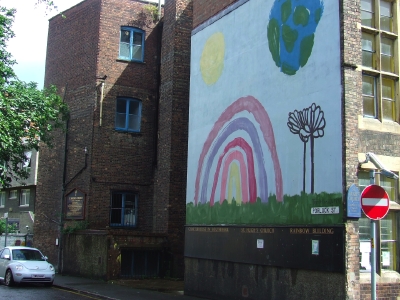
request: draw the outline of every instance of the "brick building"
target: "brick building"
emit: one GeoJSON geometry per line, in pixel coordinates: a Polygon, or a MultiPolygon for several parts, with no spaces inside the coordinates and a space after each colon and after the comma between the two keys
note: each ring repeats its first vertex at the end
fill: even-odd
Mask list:
{"type": "Polygon", "coordinates": [[[396,174],[400,172],[399,52],[398,48],[399,2],[395,0],[331,1],[313,0],[301,1],[223,0],[219,1],[193,0],[193,23],[191,43],[191,77],[189,119],[187,205],[187,224],[185,234],[185,293],[215,299],[369,299],[371,294],[370,222],[360,210],[359,192],[370,183],[369,172],[375,169],[375,182],[387,191],[391,200],[387,216],[378,222],[377,253],[377,298],[394,299],[399,297],[399,181],[380,174],[381,169],[365,158],[369,151],[389,170],[396,174]]]}
{"type": "Polygon", "coordinates": [[[375,181],[386,189],[391,198],[389,214],[379,222],[377,297],[399,297],[399,271],[398,223],[399,181],[380,174],[376,165],[366,161],[366,153],[371,152],[392,172],[399,174],[399,108],[398,1],[343,1],[301,0],[297,1],[227,0],[165,0],[163,21],[154,23],[144,1],[86,0],[66,12],[67,19],[58,16],[50,20],[45,84],[56,84],[72,109],[67,134],[59,133],[57,147],[41,151],[36,206],[35,245],[42,248],[59,269],[68,273],[108,278],[162,275],[185,276],[185,293],[216,299],[369,299],[370,260],[369,221],[360,211],[358,193],[370,182],[369,171],[377,170],[375,181]]]}
{"type": "Polygon", "coordinates": [[[85,0],[64,12],[65,18],[59,14],[49,21],[45,85],[55,84],[71,109],[66,133],[57,132],[55,148],[41,148],[37,193],[34,245],[43,250],[60,272],[102,278],[157,276],[167,275],[177,277],[183,277],[183,243],[185,216],[186,148],[187,140],[190,44],[191,10],[190,0],[167,1],[163,8],[164,16],[160,23],[154,13],[157,9],[154,3],[134,0],[85,0]]]}
{"type": "Polygon", "coordinates": [[[9,224],[15,224],[20,233],[33,233],[33,228],[35,208],[35,201],[37,178],[38,154],[37,150],[32,150],[25,153],[27,159],[23,166],[29,173],[29,177],[23,180],[19,180],[13,179],[11,182],[9,187],[5,188],[0,191],[0,217],[3,218],[8,217],[9,224]]]}

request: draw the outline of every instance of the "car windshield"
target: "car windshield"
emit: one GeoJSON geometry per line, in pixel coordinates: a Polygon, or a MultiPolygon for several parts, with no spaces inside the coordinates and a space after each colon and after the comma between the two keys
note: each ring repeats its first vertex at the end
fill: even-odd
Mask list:
{"type": "Polygon", "coordinates": [[[38,250],[28,249],[14,249],[16,250],[12,250],[13,261],[14,260],[22,260],[39,261],[43,261],[45,260],[43,256],[38,250]]]}

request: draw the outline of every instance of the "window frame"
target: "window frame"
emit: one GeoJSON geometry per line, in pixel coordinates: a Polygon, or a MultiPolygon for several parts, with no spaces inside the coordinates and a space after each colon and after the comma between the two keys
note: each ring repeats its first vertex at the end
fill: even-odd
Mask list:
{"type": "Polygon", "coordinates": [[[142,101],[138,99],[134,98],[124,97],[117,97],[116,101],[115,122],[115,130],[125,132],[140,133],[141,128],[142,112],[142,101]],[[131,104],[132,103],[137,103],[138,105],[138,114],[136,115],[138,120],[138,128],[129,129],[129,120],[130,116],[129,112],[131,104]],[[125,112],[125,126],[123,127],[119,127],[118,124],[119,119],[118,104],[119,101],[126,101],[125,112]]]}
{"type": "Polygon", "coordinates": [[[375,112],[374,116],[363,112],[363,117],[376,119],[380,121],[400,122],[399,76],[398,34],[398,28],[397,17],[399,0],[365,0],[361,2],[361,11],[362,51],[363,61],[361,67],[363,76],[365,75],[375,77],[376,82],[375,97],[375,112]],[[389,99],[383,95],[386,80],[393,80],[393,99],[389,99]],[[366,36],[372,37],[373,49],[367,49],[364,45],[364,41],[366,36]],[[367,53],[372,56],[372,62],[368,59],[367,53]],[[384,53],[386,49],[391,50],[390,54],[384,53]],[[386,7],[385,12],[381,12],[382,7],[386,7]],[[381,14],[386,12],[391,16],[381,14]],[[387,18],[385,23],[383,18],[387,18]],[[367,62],[367,66],[363,63],[367,62]],[[372,63],[372,67],[368,65],[372,63]]]}
{"type": "Polygon", "coordinates": [[[382,1],[383,0],[379,1],[379,28],[384,31],[391,32],[395,31],[394,30],[394,18],[393,7],[393,3],[395,3],[396,2],[392,0],[386,1],[384,0],[382,1]],[[390,14],[389,16],[385,15],[382,14],[382,3],[384,3],[389,4],[390,8],[390,14]],[[386,17],[391,20],[389,26],[390,27],[392,27],[388,30],[384,29],[381,28],[384,27],[381,22],[384,17],[386,17]]]}
{"type": "Polygon", "coordinates": [[[9,195],[8,199],[10,200],[14,200],[18,199],[18,190],[14,189],[9,191],[9,195]],[[15,196],[12,196],[12,194],[15,194],[15,196]]]}
{"type": "Polygon", "coordinates": [[[30,189],[21,189],[20,196],[20,201],[19,205],[22,207],[26,207],[29,206],[30,200],[30,189]],[[24,198],[24,202],[23,200],[24,198]]]}
{"type": "Polygon", "coordinates": [[[135,62],[144,62],[145,46],[145,31],[139,28],[135,27],[125,26],[121,26],[120,30],[119,45],[119,50],[118,59],[123,60],[135,62]],[[138,45],[139,44],[134,44],[134,34],[139,32],[142,36],[141,47],[141,57],[140,59],[134,58],[133,51],[134,45],[138,45]],[[122,38],[121,38],[124,31],[129,31],[130,33],[129,52],[129,56],[124,56],[126,55],[121,54],[121,45],[124,44],[128,44],[125,42],[121,42],[122,38]]]}
{"type": "Polygon", "coordinates": [[[6,191],[0,191],[0,207],[3,207],[1,208],[5,207],[6,195],[6,191]]]}
{"type": "Polygon", "coordinates": [[[362,91],[363,103],[363,116],[369,118],[377,118],[377,110],[378,112],[377,103],[377,78],[373,76],[366,74],[362,74],[363,78],[362,82],[364,83],[364,78],[368,78],[366,77],[372,78],[373,82],[373,94],[364,94],[364,90],[362,91]],[[370,98],[370,101],[372,98],[373,102],[374,110],[373,114],[369,114],[365,113],[364,104],[364,97],[370,98]]]}
{"type": "MultiPolygon", "coordinates": [[[[362,17],[363,12],[364,12],[371,15],[372,16],[371,19],[372,26],[368,26],[373,28],[375,25],[375,11],[374,9],[370,10],[368,10],[364,8],[363,7],[363,3],[365,2],[361,1],[361,9],[360,7],[361,13],[361,19],[362,17]]],[[[371,6],[373,8],[374,6],[374,2],[371,6]]],[[[367,25],[361,25],[363,26],[367,26],[367,25]]]]}
{"type": "MultiPolygon", "coordinates": [[[[139,193],[134,191],[128,191],[112,190],[110,197],[110,208],[109,223],[110,227],[117,228],[136,228],[138,223],[138,203],[139,193]],[[127,197],[127,195],[134,197],[134,206],[133,208],[134,212],[127,213],[128,210],[132,210],[132,208],[126,208],[127,197]],[[117,195],[121,195],[122,202],[121,205],[123,207],[119,207],[113,204],[114,198],[117,195]],[[120,218],[120,222],[113,222],[113,219],[119,215],[115,213],[119,210],[121,211],[120,218]],[[129,221],[127,221],[126,215],[130,214],[129,221]]],[[[119,201],[115,198],[115,202],[119,201]]]]}
{"type": "Polygon", "coordinates": [[[367,54],[371,55],[371,65],[373,66],[365,66],[366,68],[370,68],[376,70],[377,67],[376,62],[376,52],[377,54],[376,47],[376,39],[374,38],[374,34],[366,31],[363,31],[362,34],[362,60],[364,61],[365,54],[367,54]],[[369,49],[363,45],[367,44],[365,43],[363,43],[363,41],[367,41],[371,41],[371,48],[373,49],[369,49]],[[370,40],[368,39],[363,38],[363,37],[368,36],[372,38],[370,40]]]}

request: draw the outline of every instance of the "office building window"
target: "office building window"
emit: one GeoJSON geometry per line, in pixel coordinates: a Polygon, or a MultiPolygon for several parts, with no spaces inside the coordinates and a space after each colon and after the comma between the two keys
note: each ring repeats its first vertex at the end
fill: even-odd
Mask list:
{"type": "Polygon", "coordinates": [[[5,205],[6,192],[5,191],[1,191],[0,194],[0,207],[4,207],[5,205]]]}
{"type": "Polygon", "coordinates": [[[375,59],[375,52],[376,54],[375,47],[375,40],[373,35],[368,33],[363,32],[362,35],[362,62],[363,66],[364,66],[375,69],[376,68],[375,59]]]}
{"type": "Polygon", "coordinates": [[[373,117],[376,115],[376,91],[375,93],[376,87],[376,78],[371,76],[363,75],[362,87],[363,105],[363,110],[364,116],[368,116],[373,117]]]}
{"type": "Polygon", "coordinates": [[[144,52],[145,32],[141,29],[130,27],[122,27],[120,33],[120,38],[119,57],[120,59],[143,62],[144,60],[144,52]]]}
{"type": "Polygon", "coordinates": [[[9,200],[16,200],[17,198],[17,190],[10,190],[9,195],[9,200]]]}
{"type": "Polygon", "coordinates": [[[136,193],[128,192],[118,192],[114,191],[116,192],[112,192],[111,198],[110,221],[110,226],[117,227],[135,227],[137,222],[137,204],[138,196],[136,193]]]}
{"type": "Polygon", "coordinates": [[[395,51],[398,38],[395,24],[395,14],[397,10],[393,8],[397,5],[397,0],[392,1],[380,0],[361,0],[362,47],[363,94],[363,116],[381,120],[386,120],[399,122],[399,117],[397,112],[399,104],[398,94],[399,84],[399,61],[397,52],[395,51]]]}
{"type": "Polygon", "coordinates": [[[120,97],[122,98],[117,98],[116,105],[116,113],[115,126],[116,130],[125,131],[136,132],[140,132],[141,118],[141,113],[142,103],[140,100],[129,98],[124,98],[120,97]]]}
{"type": "Polygon", "coordinates": [[[21,191],[20,206],[29,206],[30,192],[30,190],[28,189],[22,189],[21,191]]]}
{"type": "Polygon", "coordinates": [[[374,7],[374,5],[373,1],[367,0],[361,0],[361,13],[362,25],[365,26],[371,27],[375,27],[374,7]]]}

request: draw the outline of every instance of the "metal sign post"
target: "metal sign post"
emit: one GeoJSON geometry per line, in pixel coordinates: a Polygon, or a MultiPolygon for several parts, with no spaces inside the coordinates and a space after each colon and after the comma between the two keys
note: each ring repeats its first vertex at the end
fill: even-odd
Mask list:
{"type": "Polygon", "coordinates": [[[389,210],[389,205],[390,201],[389,196],[385,190],[381,187],[374,184],[375,180],[375,171],[371,169],[370,174],[370,182],[371,184],[364,189],[361,194],[361,207],[366,216],[371,220],[371,299],[376,300],[376,276],[377,262],[375,242],[377,241],[377,222],[385,217],[389,210]]]}
{"type": "Polygon", "coordinates": [[[4,247],[8,246],[7,245],[7,241],[8,227],[8,213],[4,213],[5,221],[6,219],[5,226],[5,243],[4,247]]]}
{"type": "Polygon", "coordinates": [[[377,261],[376,256],[376,250],[375,246],[376,236],[377,221],[375,220],[371,220],[371,298],[372,300],[376,300],[376,265],[377,261]]]}
{"type": "MultiPolygon", "coordinates": [[[[375,246],[377,233],[377,222],[385,217],[389,210],[390,199],[388,194],[382,187],[375,185],[375,174],[377,173],[392,179],[398,180],[400,176],[385,168],[373,152],[367,152],[365,161],[358,163],[362,164],[370,162],[380,171],[376,172],[372,168],[369,173],[370,177],[370,185],[364,189],[360,197],[362,209],[367,217],[371,219],[371,299],[376,300],[376,283],[377,255],[375,246]]],[[[378,247],[380,250],[380,246],[378,242],[378,247]]],[[[382,268],[379,264],[379,270],[382,268]]]]}
{"type": "MultiPolygon", "coordinates": [[[[371,220],[371,300],[376,300],[376,251],[374,243],[376,239],[376,222],[375,220],[371,220]]],[[[370,184],[375,184],[375,171],[371,169],[369,173],[370,177],[370,184]]]]}

